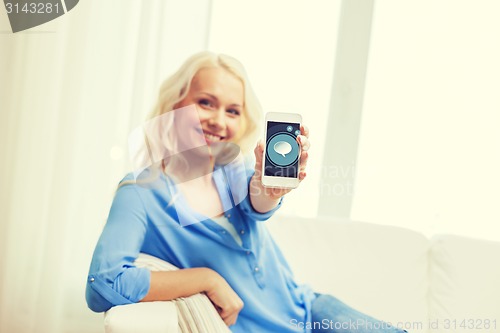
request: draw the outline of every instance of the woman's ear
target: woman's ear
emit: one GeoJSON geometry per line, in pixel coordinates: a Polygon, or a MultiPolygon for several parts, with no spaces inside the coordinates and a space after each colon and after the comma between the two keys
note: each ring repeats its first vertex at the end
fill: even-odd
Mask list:
{"type": "Polygon", "coordinates": [[[186,96],[191,86],[191,82],[187,82],[185,86],[182,87],[179,93],[178,99],[179,97],[179,102],[183,100],[186,96]]]}
{"type": "Polygon", "coordinates": [[[180,100],[184,94],[186,90],[186,87],[184,87],[180,90],[178,98],[179,96],[180,100]]]}

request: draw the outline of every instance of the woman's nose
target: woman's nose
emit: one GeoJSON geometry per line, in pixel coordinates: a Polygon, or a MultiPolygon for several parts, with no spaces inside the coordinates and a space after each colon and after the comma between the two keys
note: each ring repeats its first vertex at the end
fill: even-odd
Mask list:
{"type": "Polygon", "coordinates": [[[223,109],[221,108],[212,113],[211,117],[209,119],[208,123],[212,128],[221,129],[225,128],[225,113],[223,109]]]}

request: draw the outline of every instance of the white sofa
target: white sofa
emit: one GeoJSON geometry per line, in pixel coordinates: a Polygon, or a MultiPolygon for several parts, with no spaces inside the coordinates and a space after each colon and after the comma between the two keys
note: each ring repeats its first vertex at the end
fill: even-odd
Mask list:
{"type": "MultiPolygon", "coordinates": [[[[299,282],[308,283],[317,291],[334,295],[355,308],[394,325],[402,326],[410,332],[432,333],[439,332],[500,332],[500,242],[492,242],[448,235],[438,235],[429,239],[418,233],[400,228],[350,221],[275,217],[266,223],[289,261],[299,282]]],[[[105,314],[105,328],[107,333],[150,332],[177,332],[176,309],[168,302],[154,302],[115,307],[105,314]]]]}

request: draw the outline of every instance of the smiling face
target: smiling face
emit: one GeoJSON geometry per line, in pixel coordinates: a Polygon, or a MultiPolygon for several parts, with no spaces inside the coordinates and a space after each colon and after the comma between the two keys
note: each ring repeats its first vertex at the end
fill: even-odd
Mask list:
{"type": "Polygon", "coordinates": [[[244,109],[244,88],[242,82],[232,74],[224,69],[220,68],[205,68],[198,71],[192,80],[191,85],[186,97],[175,106],[178,108],[194,104],[198,112],[199,121],[191,119],[176,119],[176,126],[180,130],[179,140],[184,141],[199,142],[199,136],[203,136],[204,140],[209,146],[221,142],[233,142],[237,141],[238,136],[244,125],[243,115],[244,109]],[[195,126],[192,125],[196,122],[195,126]]]}

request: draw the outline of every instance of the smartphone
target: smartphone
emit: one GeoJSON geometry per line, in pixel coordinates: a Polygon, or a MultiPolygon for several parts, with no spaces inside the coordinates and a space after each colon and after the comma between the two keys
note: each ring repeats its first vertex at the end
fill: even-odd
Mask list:
{"type": "Polygon", "coordinates": [[[299,183],[299,170],[300,146],[297,140],[297,136],[301,134],[300,130],[302,119],[301,114],[289,113],[284,113],[268,112],[265,118],[265,143],[262,167],[262,184],[266,187],[291,188],[296,188],[299,183]]]}

